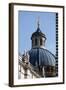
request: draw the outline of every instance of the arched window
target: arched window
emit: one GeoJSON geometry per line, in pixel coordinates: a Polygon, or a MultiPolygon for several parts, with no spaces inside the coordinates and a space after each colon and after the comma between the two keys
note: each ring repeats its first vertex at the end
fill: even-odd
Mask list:
{"type": "Polygon", "coordinates": [[[40,38],[40,45],[42,45],[43,41],[42,43],[42,38],[40,38]]]}
{"type": "Polygon", "coordinates": [[[35,38],[35,45],[37,45],[37,38],[35,38]]]}

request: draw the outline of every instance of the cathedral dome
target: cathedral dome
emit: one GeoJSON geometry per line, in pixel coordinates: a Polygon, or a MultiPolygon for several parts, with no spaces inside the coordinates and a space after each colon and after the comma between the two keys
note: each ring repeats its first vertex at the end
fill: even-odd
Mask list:
{"type": "Polygon", "coordinates": [[[31,37],[32,45],[32,49],[28,52],[29,54],[29,62],[35,67],[33,68],[37,73],[38,71],[38,74],[42,77],[48,77],[55,76],[56,75],[55,68],[56,64],[55,66],[56,62],[55,57],[51,52],[46,49],[45,48],[46,37],[44,33],[42,33],[42,31],[40,29],[39,25],[40,25],[38,20],[38,25],[37,30],[33,33],[31,37]]]}
{"type": "Polygon", "coordinates": [[[55,56],[49,51],[45,49],[41,48],[32,48],[29,52],[30,60],[29,60],[32,65],[36,66],[37,63],[37,66],[55,66],[55,56]]]}

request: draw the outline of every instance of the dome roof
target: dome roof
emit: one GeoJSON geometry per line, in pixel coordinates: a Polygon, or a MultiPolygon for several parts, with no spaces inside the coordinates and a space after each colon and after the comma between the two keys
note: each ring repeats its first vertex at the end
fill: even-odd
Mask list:
{"type": "Polygon", "coordinates": [[[29,60],[32,65],[36,66],[36,62],[38,66],[55,66],[55,57],[52,53],[45,49],[41,48],[33,48],[29,51],[30,59],[31,60],[29,60]]]}
{"type": "Polygon", "coordinates": [[[46,40],[46,38],[45,34],[42,33],[40,29],[41,28],[37,28],[37,31],[32,34],[31,38],[32,40],[32,37],[37,36],[41,36],[45,38],[46,40]]]}

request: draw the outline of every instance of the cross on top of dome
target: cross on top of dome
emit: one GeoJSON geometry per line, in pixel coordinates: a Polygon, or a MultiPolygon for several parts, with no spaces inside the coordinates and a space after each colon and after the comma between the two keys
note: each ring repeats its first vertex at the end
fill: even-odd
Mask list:
{"type": "Polygon", "coordinates": [[[38,32],[42,31],[40,29],[39,17],[38,16],[37,26],[38,24],[37,32],[38,32]]]}
{"type": "Polygon", "coordinates": [[[39,29],[39,24],[40,26],[39,21],[39,16],[38,19],[38,23],[37,21],[38,27],[39,29]]]}

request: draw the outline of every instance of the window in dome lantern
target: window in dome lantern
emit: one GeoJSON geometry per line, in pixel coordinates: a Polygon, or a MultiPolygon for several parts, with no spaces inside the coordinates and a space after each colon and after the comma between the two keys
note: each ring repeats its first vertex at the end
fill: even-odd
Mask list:
{"type": "Polygon", "coordinates": [[[37,45],[37,38],[35,38],[35,45],[37,45]]]}
{"type": "Polygon", "coordinates": [[[40,45],[42,45],[42,39],[40,39],[40,45]]]}

